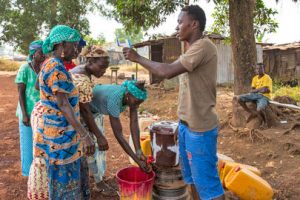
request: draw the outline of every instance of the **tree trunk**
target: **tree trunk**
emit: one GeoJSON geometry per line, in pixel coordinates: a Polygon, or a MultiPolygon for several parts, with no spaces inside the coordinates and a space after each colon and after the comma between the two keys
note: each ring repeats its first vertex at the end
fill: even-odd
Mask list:
{"type": "MultiPolygon", "coordinates": [[[[256,5],[256,0],[229,0],[229,19],[231,35],[231,40],[233,56],[234,68],[234,94],[237,95],[244,93],[248,93],[251,87],[251,81],[254,74],[254,67],[256,63],[256,46],[254,32],[253,22],[255,5],[256,5]]],[[[245,123],[245,114],[241,108],[236,101],[233,101],[233,116],[232,125],[238,127],[244,127],[245,123]]]]}

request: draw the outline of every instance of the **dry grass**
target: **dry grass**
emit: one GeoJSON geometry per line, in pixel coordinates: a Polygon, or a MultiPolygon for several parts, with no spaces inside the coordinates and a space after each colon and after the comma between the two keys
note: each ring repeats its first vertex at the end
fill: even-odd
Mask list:
{"type": "Polygon", "coordinates": [[[5,59],[0,58],[0,71],[17,71],[19,68],[24,62],[20,62],[11,60],[5,59]]]}

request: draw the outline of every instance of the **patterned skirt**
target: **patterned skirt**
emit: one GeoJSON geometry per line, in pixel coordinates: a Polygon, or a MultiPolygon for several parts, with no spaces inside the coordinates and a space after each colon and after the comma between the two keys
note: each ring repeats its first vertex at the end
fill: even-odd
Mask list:
{"type": "MultiPolygon", "coordinates": [[[[28,199],[33,200],[43,200],[47,199],[56,200],[86,200],[90,199],[89,179],[88,170],[88,165],[84,156],[71,163],[63,165],[47,165],[46,159],[41,157],[34,157],[30,170],[28,182],[28,188],[27,195],[28,199]]],[[[43,106],[38,102],[35,106],[32,114],[31,121],[33,132],[33,143],[36,144],[36,132],[38,127],[39,119],[41,119],[43,110],[43,106]]]]}
{"type": "MultiPolygon", "coordinates": [[[[46,162],[44,158],[34,157],[30,169],[28,181],[27,196],[29,200],[41,200],[48,199],[48,179],[46,167],[46,162]]],[[[37,102],[32,112],[31,118],[31,122],[33,134],[33,144],[35,144],[36,139],[35,134],[37,130],[38,124],[39,119],[42,117],[42,112],[43,108],[40,102],[37,102]]]]}
{"type": "Polygon", "coordinates": [[[28,181],[28,188],[27,195],[28,199],[33,200],[41,200],[48,199],[48,180],[46,168],[46,163],[44,158],[34,158],[34,159],[31,166],[28,181]]]}

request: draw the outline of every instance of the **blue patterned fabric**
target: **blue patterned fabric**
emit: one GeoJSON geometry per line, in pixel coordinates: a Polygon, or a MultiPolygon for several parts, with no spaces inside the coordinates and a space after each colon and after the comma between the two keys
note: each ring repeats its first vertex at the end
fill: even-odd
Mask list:
{"type": "Polygon", "coordinates": [[[48,177],[49,185],[49,199],[58,200],[89,200],[91,195],[89,186],[89,182],[88,165],[86,160],[84,156],[74,162],[64,165],[53,165],[47,166],[47,170],[49,173],[48,177]]]}
{"type": "Polygon", "coordinates": [[[24,176],[28,176],[29,174],[30,168],[33,158],[33,145],[32,130],[31,126],[25,126],[22,121],[23,120],[19,120],[19,125],[20,139],[20,143],[21,161],[22,175],[24,176]]]}
{"type": "Polygon", "coordinates": [[[127,107],[123,105],[123,101],[124,95],[127,89],[120,85],[96,85],[93,90],[93,98],[91,104],[90,102],[91,107],[91,111],[94,113],[99,113],[104,115],[108,115],[112,116],[116,118],[119,118],[121,112],[122,113],[126,108],[127,107]]]}

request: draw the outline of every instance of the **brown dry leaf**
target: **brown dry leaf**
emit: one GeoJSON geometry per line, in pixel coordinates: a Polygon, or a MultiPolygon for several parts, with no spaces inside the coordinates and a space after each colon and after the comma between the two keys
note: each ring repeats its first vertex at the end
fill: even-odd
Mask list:
{"type": "Polygon", "coordinates": [[[275,162],[273,161],[271,161],[267,163],[266,166],[267,167],[274,168],[275,166],[275,162]]]}

